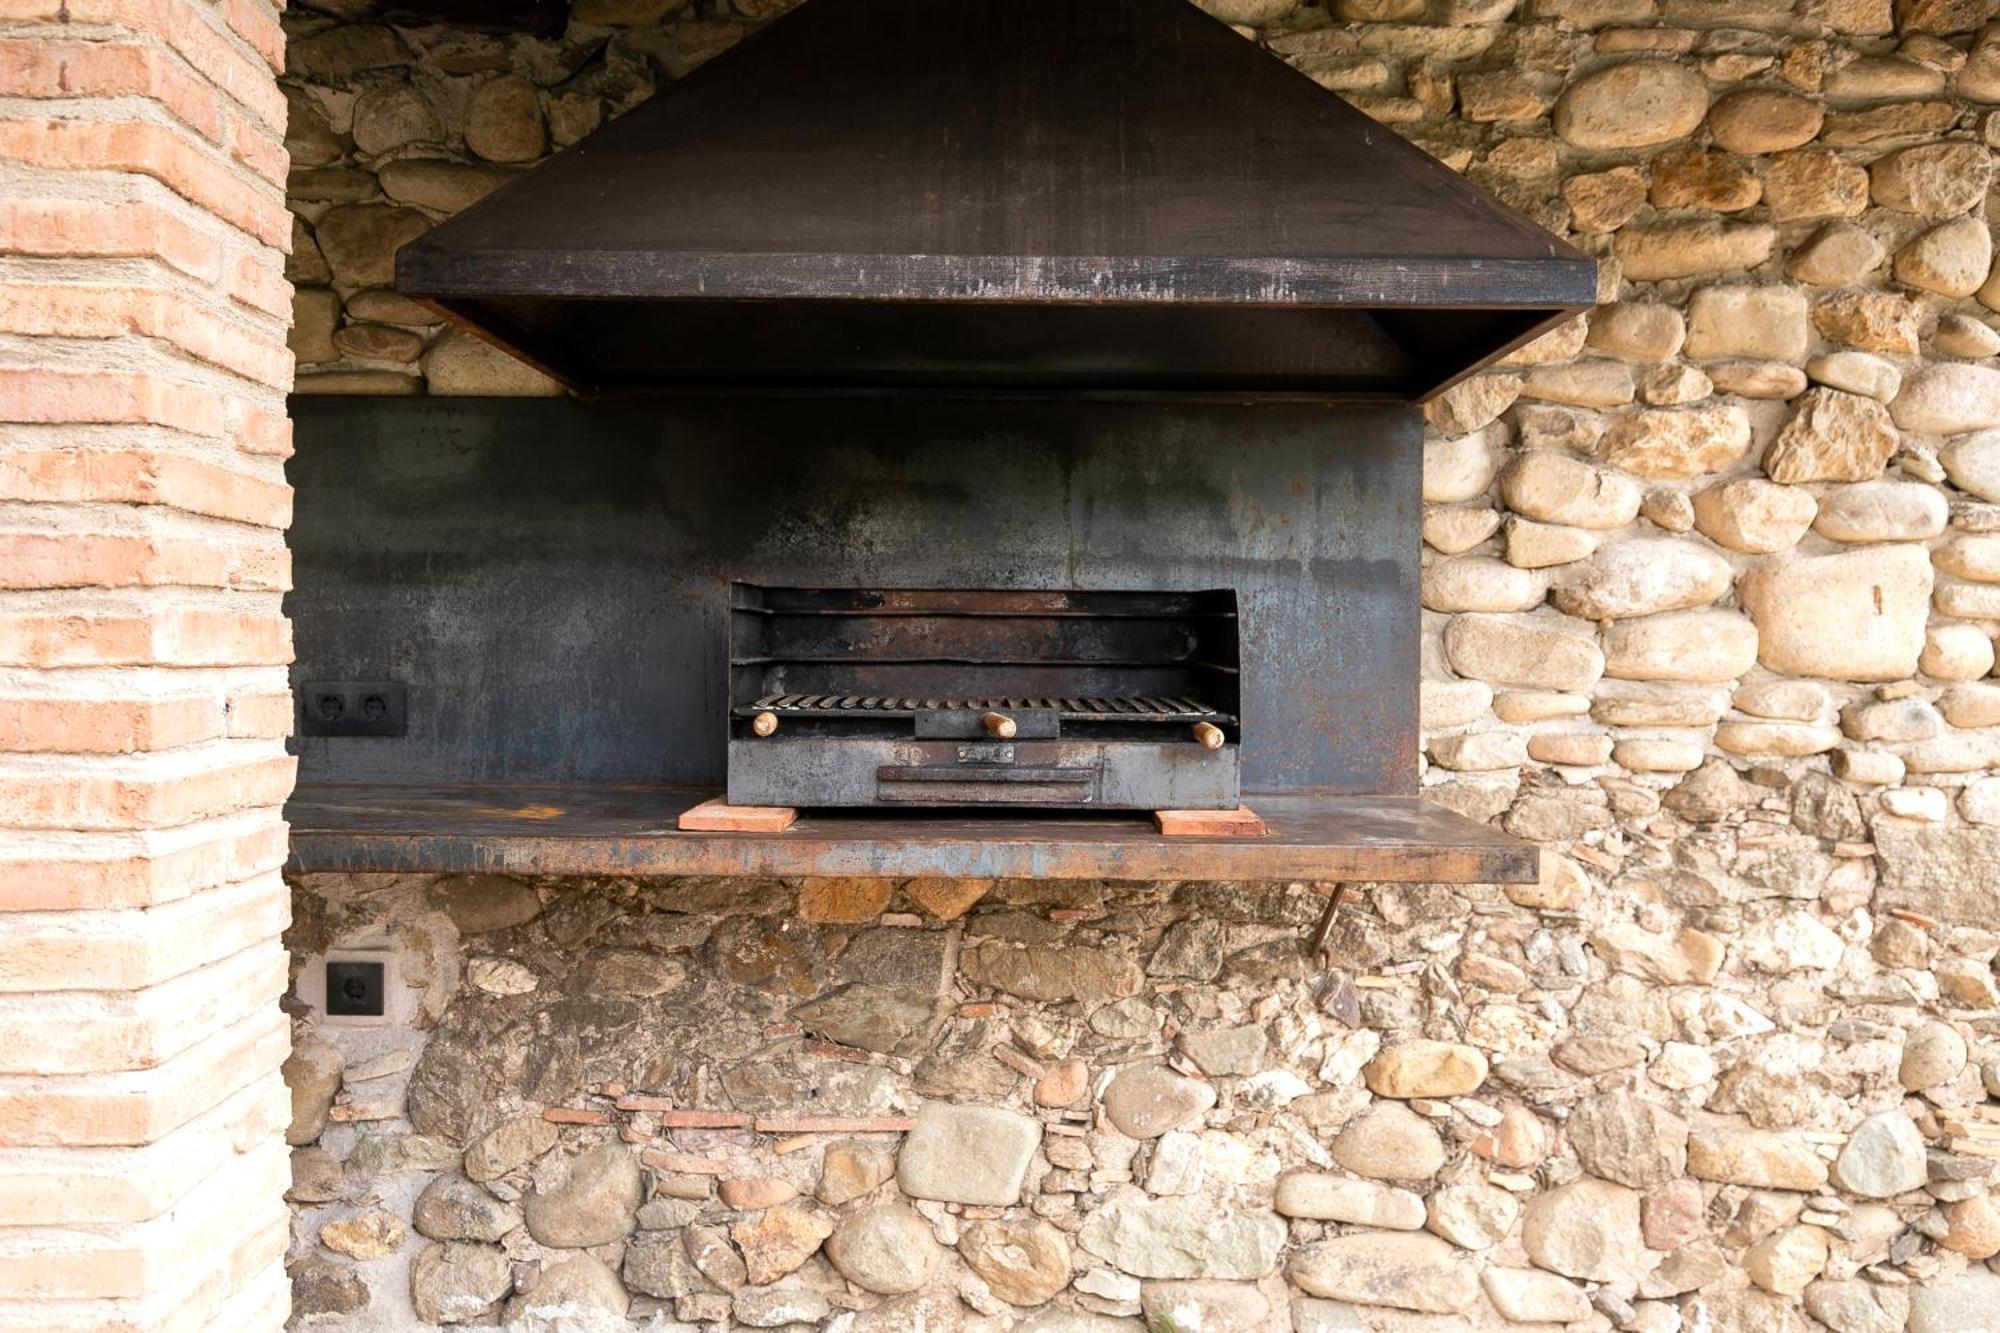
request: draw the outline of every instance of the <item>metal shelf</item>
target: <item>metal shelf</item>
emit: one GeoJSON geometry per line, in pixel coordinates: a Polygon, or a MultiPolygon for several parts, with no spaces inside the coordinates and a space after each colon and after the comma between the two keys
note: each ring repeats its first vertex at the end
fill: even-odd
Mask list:
{"type": "Polygon", "coordinates": [[[1270,826],[1265,837],[1165,837],[1145,813],[932,814],[904,811],[808,812],[782,834],[682,833],[674,826],[680,812],[719,793],[682,787],[327,784],[301,786],[288,806],[294,869],[311,872],[501,872],[528,875],[642,875],[1029,878],[1138,880],[1532,882],[1540,862],[1535,846],[1410,796],[1252,795],[1245,800],[1270,826]]]}

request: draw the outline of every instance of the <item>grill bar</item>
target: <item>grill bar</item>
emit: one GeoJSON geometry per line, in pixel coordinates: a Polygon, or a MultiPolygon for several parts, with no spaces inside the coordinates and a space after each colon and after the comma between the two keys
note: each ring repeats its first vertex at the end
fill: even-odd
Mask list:
{"type": "Polygon", "coordinates": [[[1064,720],[1153,722],[1234,721],[1229,716],[1191,697],[1121,696],[1057,697],[997,697],[954,699],[772,693],[733,710],[740,717],[768,711],[783,716],[835,718],[862,716],[909,717],[920,711],[1026,709],[1057,712],[1064,720]]]}

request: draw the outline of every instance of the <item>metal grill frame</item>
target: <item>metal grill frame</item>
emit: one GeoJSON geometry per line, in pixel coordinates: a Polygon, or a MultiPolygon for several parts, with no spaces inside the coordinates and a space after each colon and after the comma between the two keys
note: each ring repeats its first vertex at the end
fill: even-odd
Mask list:
{"type": "Polygon", "coordinates": [[[1240,780],[1240,625],[1235,591],[801,588],[736,583],[730,593],[729,799],[735,803],[810,807],[1025,806],[1064,808],[1234,808],[1240,780]]]}

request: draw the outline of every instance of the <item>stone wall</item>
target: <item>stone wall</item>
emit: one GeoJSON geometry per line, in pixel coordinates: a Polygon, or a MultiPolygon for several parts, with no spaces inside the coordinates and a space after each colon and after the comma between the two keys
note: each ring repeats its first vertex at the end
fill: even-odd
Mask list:
{"type": "MultiPolygon", "coordinates": [[[[1603,306],[1433,405],[1425,474],[1427,792],[1547,847],[1548,874],[1530,888],[1347,885],[1326,957],[1298,953],[1325,886],[599,882],[311,877],[296,885],[293,951],[302,1002],[327,950],[382,949],[400,969],[387,1026],[298,1025],[292,1267],[301,1327],[407,1329],[434,1318],[560,1329],[726,1327],[1131,1329],[1412,1330],[1510,1327],[1935,1333],[2000,1327],[2000,1207],[1988,1195],[2000,1143],[2000,683],[1991,681],[2000,599],[2000,301],[1986,216],[2000,61],[1976,0],[1340,0],[1332,12],[1283,0],[1211,0],[1271,49],[1603,260],[1603,306]]],[[[560,40],[382,26],[346,3],[290,12],[296,347],[313,392],[545,392],[549,386],[386,291],[393,246],[726,46],[782,4],[579,0],[560,40]]]]}
{"type": "Polygon", "coordinates": [[[12,0],[0,6],[0,1329],[43,1333],[277,1330],[286,1314],[284,1017],[285,831],[279,809],[292,785],[284,529],[290,520],[288,390],[284,104],[276,83],[284,35],[268,0],[12,0]]]}

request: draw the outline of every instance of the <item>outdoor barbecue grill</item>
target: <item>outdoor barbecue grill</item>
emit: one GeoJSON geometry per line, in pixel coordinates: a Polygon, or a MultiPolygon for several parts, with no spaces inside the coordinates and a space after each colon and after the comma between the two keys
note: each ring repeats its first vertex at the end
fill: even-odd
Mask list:
{"type": "Polygon", "coordinates": [[[1237,602],[1233,591],[1174,592],[774,588],[738,583],[732,589],[729,642],[731,691],[728,793],[733,804],[806,806],[985,805],[1160,809],[1232,808],[1238,803],[1239,651],[1237,602]]]}

